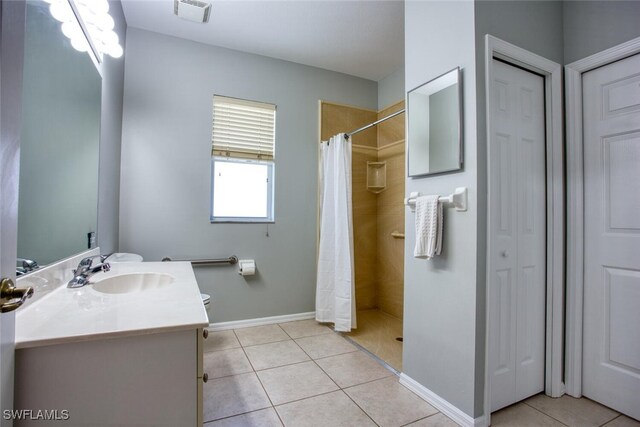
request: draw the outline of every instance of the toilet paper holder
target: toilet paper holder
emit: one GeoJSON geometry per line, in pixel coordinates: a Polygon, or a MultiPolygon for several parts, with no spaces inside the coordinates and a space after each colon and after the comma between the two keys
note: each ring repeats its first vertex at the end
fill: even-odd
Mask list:
{"type": "Polygon", "coordinates": [[[255,275],[256,269],[256,267],[255,260],[251,259],[240,259],[242,260],[238,260],[238,274],[242,276],[246,276],[255,275]]]}

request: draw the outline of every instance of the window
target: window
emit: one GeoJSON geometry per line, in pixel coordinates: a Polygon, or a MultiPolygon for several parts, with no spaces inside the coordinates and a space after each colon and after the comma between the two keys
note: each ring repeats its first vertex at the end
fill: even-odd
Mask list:
{"type": "Polygon", "coordinates": [[[214,96],[213,103],[212,162],[212,194],[210,218],[212,222],[270,222],[274,220],[273,211],[275,120],[276,105],[219,96],[214,96]]]}

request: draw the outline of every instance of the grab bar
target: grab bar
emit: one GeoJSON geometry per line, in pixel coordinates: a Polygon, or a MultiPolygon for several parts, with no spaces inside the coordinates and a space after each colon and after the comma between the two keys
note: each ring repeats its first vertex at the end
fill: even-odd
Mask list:
{"type": "Polygon", "coordinates": [[[162,258],[162,262],[173,261],[177,261],[190,262],[194,266],[214,265],[227,264],[233,265],[238,263],[238,257],[234,255],[227,258],[217,259],[207,259],[185,260],[173,260],[169,257],[162,258]]]}

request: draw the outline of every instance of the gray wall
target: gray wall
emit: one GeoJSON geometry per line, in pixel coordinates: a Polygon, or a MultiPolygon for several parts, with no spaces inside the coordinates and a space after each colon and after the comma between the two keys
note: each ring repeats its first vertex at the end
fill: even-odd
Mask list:
{"type": "Polygon", "coordinates": [[[471,416],[477,416],[482,407],[476,403],[476,356],[479,340],[484,340],[484,336],[478,337],[476,330],[476,296],[478,292],[476,254],[478,225],[477,188],[476,105],[474,2],[406,1],[405,6],[405,89],[409,90],[458,66],[462,68],[464,155],[464,170],[460,172],[416,179],[408,178],[406,182],[406,194],[417,190],[423,194],[449,195],[456,187],[467,186],[469,191],[469,211],[462,212],[446,209],[442,255],[432,260],[412,258],[415,243],[414,214],[407,209],[405,220],[405,303],[403,372],[471,416]]]}
{"type": "Polygon", "coordinates": [[[378,82],[378,110],[381,110],[405,99],[405,69],[402,67],[393,73],[378,82]]]}
{"type": "MultiPolygon", "coordinates": [[[[487,190],[486,100],[485,81],[485,35],[489,34],[562,64],[563,60],[563,46],[562,1],[488,1],[482,0],[475,2],[477,116],[477,152],[478,172],[477,176],[478,194],[478,222],[476,255],[477,263],[477,337],[486,336],[486,286],[487,190]]],[[[484,338],[478,341],[476,365],[476,401],[475,412],[477,417],[483,413],[484,386],[485,343],[484,338]]]]}
{"type": "Polygon", "coordinates": [[[564,27],[564,55],[565,65],[640,36],[640,1],[563,1],[564,27]]]}
{"type": "MultiPolygon", "coordinates": [[[[487,200],[485,79],[484,36],[490,34],[561,64],[574,61],[640,35],[640,2],[542,1],[480,1],[449,4],[438,2],[407,2],[405,8],[406,90],[424,81],[453,66],[459,65],[463,68],[465,129],[464,142],[465,172],[418,180],[407,179],[407,191],[447,194],[457,185],[469,186],[471,209],[464,214],[446,209],[444,253],[441,258],[428,262],[415,260],[409,256],[405,261],[405,373],[472,416],[479,417],[483,411],[486,268],[486,218],[487,200]]],[[[412,214],[407,216],[406,253],[410,255],[415,239],[412,214]]]]}
{"type": "Polygon", "coordinates": [[[201,290],[212,295],[213,312],[211,322],[217,322],[313,311],[315,306],[317,178],[318,158],[318,100],[322,99],[373,109],[377,108],[377,86],[375,82],[288,62],[201,44],[131,28],[127,35],[120,202],[120,250],[142,254],[147,261],[160,260],[165,254],[176,258],[226,257],[232,254],[256,260],[258,275],[245,279],[237,274],[237,268],[225,266],[197,268],[196,274],[201,290]],[[210,224],[209,219],[210,189],[210,149],[212,117],[212,97],[214,93],[277,104],[275,188],[275,224],[210,224]]]}
{"type": "MultiPolygon", "coordinates": [[[[426,2],[408,1],[405,6],[406,90],[457,66],[461,66],[463,75],[464,145],[464,172],[419,179],[408,179],[406,192],[419,191],[425,194],[450,194],[456,186],[468,186],[470,209],[465,213],[445,209],[444,253],[433,261],[416,260],[409,256],[405,261],[405,340],[404,362],[405,373],[474,418],[483,414],[485,331],[487,187],[484,70],[484,35],[488,33],[561,63],[563,59],[562,3],[558,1],[526,1],[426,2]]],[[[409,213],[406,218],[406,253],[411,255],[415,240],[414,215],[409,213]]]]}
{"type": "MultiPolygon", "coordinates": [[[[98,216],[97,241],[103,254],[118,251],[119,223],[120,160],[121,146],[123,97],[125,57],[113,58],[106,56],[103,65],[101,131],[99,171],[98,216]]],[[[110,13],[116,23],[115,30],[119,37],[121,45],[125,48],[127,27],[120,0],[110,0],[110,13]]]]}
{"type": "MultiPolygon", "coordinates": [[[[545,0],[530,0],[504,1],[479,0],[475,2],[476,15],[475,15],[477,55],[484,65],[484,35],[489,34],[536,53],[542,55],[555,62],[562,63],[563,59],[563,1],[545,0]]],[[[485,70],[478,68],[478,72],[485,70]]]]}

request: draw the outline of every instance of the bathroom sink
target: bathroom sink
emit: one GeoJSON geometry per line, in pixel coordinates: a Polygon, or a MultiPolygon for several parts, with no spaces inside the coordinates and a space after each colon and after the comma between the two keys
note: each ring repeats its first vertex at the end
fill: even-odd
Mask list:
{"type": "Polygon", "coordinates": [[[140,292],[161,288],[170,284],[174,281],[174,277],[168,274],[160,273],[129,273],[109,277],[98,281],[93,284],[93,289],[99,292],[110,294],[118,294],[140,292]]]}

